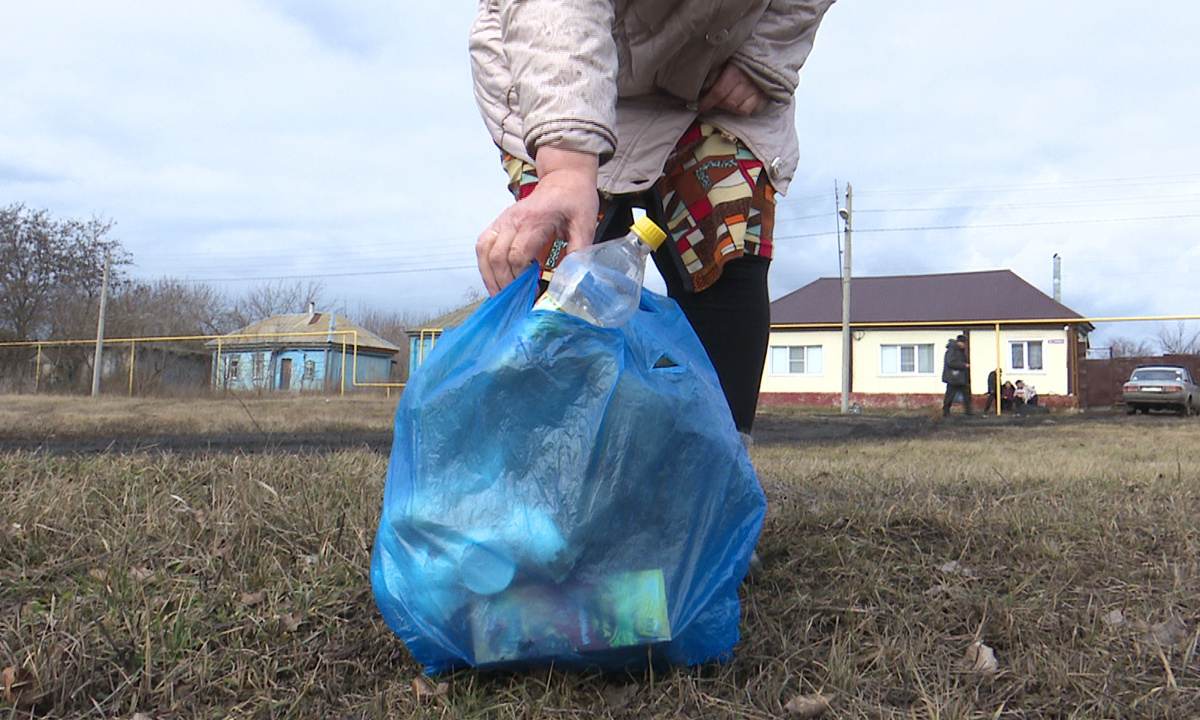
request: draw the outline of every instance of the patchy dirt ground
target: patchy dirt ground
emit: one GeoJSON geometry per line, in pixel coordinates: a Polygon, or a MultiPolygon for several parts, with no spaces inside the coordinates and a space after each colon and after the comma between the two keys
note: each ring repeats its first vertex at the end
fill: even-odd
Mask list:
{"type": "MultiPolygon", "coordinates": [[[[1076,423],[1127,422],[1125,414],[1106,411],[1099,412],[1021,416],[1006,415],[1002,416],[976,414],[968,418],[957,411],[946,419],[930,413],[899,415],[875,415],[834,413],[802,415],[761,411],[756,419],[753,435],[756,444],[797,444],[877,439],[921,437],[941,432],[973,432],[1001,427],[1034,427],[1045,423],[1056,424],[1076,423]]],[[[1169,415],[1141,418],[1147,421],[1175,419],[1169,415]]]]}
{"type": "MultiPolygon", "coordinates": [[[[968,433],[1008,426],[1035,426],[1045,423],[1148,422],[1176,422],[1174,415],[1159,415],[1132,419],[1118,413],[1102,412],[1029,416],[1025,417],[965,416],[956,413],[945,419],[927,414],[896,415],[842,414],[803,414],[764,412],[757,418],[753,435],[756,444],[799,444],[921,437],[943,432],[968,433]]],[[[352,448],[365,448],[387,455],[390,451],[393,434],[389,431],[343,433],[256,433],[185,435],[131,435],[127,434],[33,437],[11,432],[0,436],[0,452],[25,451],[53,454],[74,454],[152,452],[162,451],[199,453],[326,452],[352,448]]]]}

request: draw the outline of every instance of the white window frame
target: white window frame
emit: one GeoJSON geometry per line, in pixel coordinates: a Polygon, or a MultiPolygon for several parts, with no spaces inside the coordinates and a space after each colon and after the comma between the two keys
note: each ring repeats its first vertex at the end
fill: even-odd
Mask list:
{"type": "Polygon", "coordinates": [[[771,375],[780,376],[820,376],[824,374],[823,345],[778,345],[769,347],[769,366],[771,375]],[[799,371],[794,370],[798,362],[803,369],[799,371]],[[780,371],[781,365],[786,365],[786,370],[780,371]],[[782,351],[786,351],[786,360],[782,356],[782,351]],[[799,350],[800,358],[796,357],[799,350]]]}
{"type": "Polygon", "coordinates": [[[933,376],[937,374],[936,359],[933,343],[913,343],[886,343],[880,345],[879,364],[879,373],[881,377],[933,376]],[[894,370],[887,368],[885,355],[889,349],[894,349],[896,356],[896,366],[894,370]],[[903,349],[910,349],[912,353],[912,370],[903,369],[903,349]],[[921,369],[921,348],[927,348],[926,357],[928,361],[927,369],[921,369]]]}
{"type": "Polygon", "coordinates": [[[265,353],[261,352],[255,352],[252,358],[252,379],[256,381],[264,379],[265,375],[265,366],[266,362],[265,357],[265,353]]]}
{"type": "Polygon", "coordinates": [[[311,380],[315,379],[316,361],[309,359],[305,359],[303,367],[303,380],[311,380]]]}
{"type": "Polygon", "coordinates": [[[1026,339],[1022,340],[1008,340],[1009,349],[1008,356],[1009,369],[1013,371],[1038,373],[1045,371],[1045,350],[1046,342],[1041,339],[1026,339]],[[1030,345],[1038,346],[1039,367],[1031,367],[1030,358],[1030,345]],[[1015,353],[1019,348],[1020,354],[1019,360],[1015,357],[1015,353]]]}

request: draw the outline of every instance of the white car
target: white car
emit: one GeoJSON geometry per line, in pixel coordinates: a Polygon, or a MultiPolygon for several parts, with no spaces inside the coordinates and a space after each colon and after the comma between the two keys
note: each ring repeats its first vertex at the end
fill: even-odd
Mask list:
{"type": "Polygon", "coordinates": [[[1200,412],[1200,391],[1188,369],[1180,366],[1142,366],[1135,369],[1123,387],[1123,400],[1129,414],[1134,414],[1139,410],[1146,414],[1152,409],[1173,409],[1181,414],[1188,415],[1200,412]]]}

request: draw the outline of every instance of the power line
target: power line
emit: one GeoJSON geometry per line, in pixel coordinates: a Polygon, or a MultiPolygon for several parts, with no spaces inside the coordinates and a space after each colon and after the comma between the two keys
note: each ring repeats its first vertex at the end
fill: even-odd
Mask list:
{"type": "Polygon", "coordinates": [[[1030,221],[1006,223],[977,223],[973,224],[909,227],[860,229],[856,228],[856,233],[869,232],[909,232],[943,230],[953,230],[985,228],[1018,227],[1081,224],[1097,224],[1182,219],[1200,217],[1200,213],[1190,214],[1126,218],[1086,219],[1047,221],[1030,221]]]}
{"type": "Polygon", "coordinates": [[[862,213],[901,213],[988,210],[1005,210],[1035,208],[1081,207],[1143,204],[1152,205],[1164,205],[1175,204],[1182,200],[1200,200],[1200,194],[1190,193],[1187,194],[1132,198],[1108,198],[1092,200],[1073,200],[1019,203],[908,208],[880,208],[858,211],[862,213]]]}
{"type": "Polygon", "coordinates": [[[178,278],[179,282],[188,283],[254,282],[288,280],[319,279],[341,277],[353,277],[387,275],[415,273],[466,270],[476,269],[478,265],[463,265],[461,266],[448,266],[383,270],[342,272],[334,273],[324,272],[313,274],[303,274],[249,277],[190,278],[178,278]]]}
{"type": "Polygon", "coordinates": [[[1173,185],[1200,182],[1200,173],[1165,176],[1153,176],[1067,181],[1061,180],[1029,183],[971,186],[952,188],[918,188],[887,190],[869,190],[863,193],[871,196],[882,195],[931,194],[1009,191],[1044,191],[1048,189],[1091,189],[1128,187],[1132,186],[1143,187],[1150,185],[1173,185]]]}
{"type": "MultiPolygon", "coordinates": [[[[1121,218],[1074,219],[1066,220],[1028,221],[1001,223],[982,223],[876,228],[855,228],[856,233],[917,232],[989,228],[1026,227],[1081,224],[1100,224],[1200,218],[1200,213],[1192,214],[1165,215],[1121,218]]],[[[775,240],[814,238],[836,235],[834,231],[776,235],[775,240]]]]}
{"type": "MultiPolygon", "coordinates": [[[[261,265],[277,264],[283,255],[280,251],[238,252],[217,255],[212,251],[192,253],[151,253],[138,257],[141,261],[169,258],[177,265],[188,265],[191,272],[208,273],[210,277],[181,279],[188,283],[254,282],[376,276],[473,270],[476,264],[436,264],[441,260],[452,263],[472,254],[474,237],[461,236],[421,241],[422,248],[441,247],[443,252],[404,253],[362,258],[372,250],[395,248],[398,242],[387,240],[353,246],[354,256],[341,255],[330,258],[317,247],[310,246],[302,250],[288,249],[286,259],[291,263],[320,262],[323,272],[232,277],[222,272],[232,264],[261,265]],[[365,264],[375,268],[387,264],[389,269],[355,270],[365,264]],[[195,263],[192,259],[205,259],[209,263],[195,263]]],[[[1200,181],[1200,174],[1073,180],[954,188],[876,190],[859,190],[858,195],[871,197],[1012,191],[1080,190],[1137,187],[1143,190],[1150,185],[1175,185],[1200,181]]],[[[1105,205],[1166,204],[1199,198],[1195,192],[1148,197],[1066,200],[1017,203],[908,208],[857,208],[856,213],[869,214],[1034,209],[1105,205]]],[[[856,228],[858,233],[931,232],[953,230],[1144,222],[1200,218],[1198,212],[1131,217],[972,223],[896,227],[856,228]]],[[[818,202],[828,203],[828,194],[783,198],[777,208],[777,227],[801,225],[807,221],[836,218],[836,206],[829,211],[789,217],[786,210],[818,202]]],[[[837,236],[838,230],[776,234],[775,242],[837,236]]]]}
{"type": "MultiPolygon", "coordinates": [[[[1200,213],[1189,214],[1112,218],[1082,219],[939,225],[880,228],[856,228],[856,233],[927,232],[936,231],[1065,225],[1122,223],[1200,218],[1200,213]]],[[[424,267],[398,268],[379,270],[329,272],[243,277],[186,278],[180,281],[190,283],[253,282],[351,277],[357,277],[465,270],[475,269],[477,264],[424,267]]],[[[838,236],[838,230],[776,235],[774,241],[838,236]]]]}

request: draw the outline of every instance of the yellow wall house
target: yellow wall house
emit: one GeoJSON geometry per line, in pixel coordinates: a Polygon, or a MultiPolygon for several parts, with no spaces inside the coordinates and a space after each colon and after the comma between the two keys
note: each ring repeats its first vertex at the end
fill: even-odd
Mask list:
{"type": "MultiPolygon", "coordinates": [[[[981,407],[990,370],[999,369],[1000,382],[1021,380],[1035,387],[1044,405],[1076,407],[1075,381],[1092,326],[1079,315],[1007,270],[904,276],[854,277],[850,288],[851,366],[851,400],[863,407],[917,407],[940,403],[945,387],[941,380],[945,347],[957,334],[967,334],[972,393],[981,407]]],[[[770,347],[762,381],[760,404],[840,406],[842,387],[842,279],[824,277],[772,302],[770,347]]]]}

